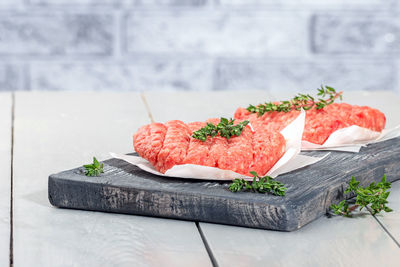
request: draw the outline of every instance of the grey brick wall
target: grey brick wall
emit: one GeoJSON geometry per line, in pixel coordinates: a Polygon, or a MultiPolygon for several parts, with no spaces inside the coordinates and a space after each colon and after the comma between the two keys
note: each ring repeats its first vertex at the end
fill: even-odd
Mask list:
{"type": "Polygon", "coordinates": [[[189,10],[151,11],[134,11],[127,16],[124,24],[126,31],[126,52],[137,54],[181,54],[215,56],[246,57],[252,56],[256,57],[272,55],[291,56],[301,55],[307,52],[307,16],[290,12],[278,13],[272,12],[237,10],[211,10],[207,9],[189,10]]]}
{"type": "Polygon", "coordinates": [[[229,89],[233,90],[249,88],[268,90],[275,92],[283,90],[295,93],[307,90],[311,88],[318,87],[318,82],[334,86],[343,90],[397,90],[393,86],[397,84],[396,73],[397,71],[395,65],[389,60],[363,60],[347,59],[343,58],[334,60],[328,59],[296,60],[246,60],[242,61],[220,60],[216,66],[216,73],[214,83],[214,90],[220,90],[229,89]]]}
{"type": "Polygon", "coordinates": [[[19,90],[107,90],[130,91],[163,90],[239,90],[258,89],[274,91],[283,90],[297,92],[318,87],[322,82],[342,90],[390,90],[400,93],[399,65],[400,49],[400,5],[397,0],[161,0],[0,0],[0,91],[19,90]]]}
{"type": "Polygon", "coordinates": [[[5,63],[0,63],[0,91],[3,90],[11,91],[18,90],[24,87],[24,85],[22,84],[24,80],[23,76],[23,67],[19,64],[5,63]]]}
{"type": "Polygon", "coordinates": [[[112,56],[114,36],[113,27],[114,21],[112,15],[80,14],[61,14],[55,15],[46,13],[33,15],[27,13],[18,15],[2,16],[0,19],[0,55],[37,56],[82,56],[82,57],[94,55],[103,56],[112,56]]]}
{"type": "Polygon", "coordinates": [[[364,55],[375,54],[382,55],[396,53],[400,53],[400,20],[396,19],[388,15],[376,14],[369,12],[363,12],[356,14],[316,14],[313,18],[312,22],[313,28],[313,38],[312,43],[314,52],[324,54],[366,54],[364,55]]]}

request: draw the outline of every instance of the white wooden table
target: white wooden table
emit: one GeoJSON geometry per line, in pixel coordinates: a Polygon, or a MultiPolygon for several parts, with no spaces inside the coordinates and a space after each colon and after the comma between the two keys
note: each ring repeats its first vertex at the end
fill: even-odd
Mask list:
{"type": "MultiPolygon", "coordinates": [[[[152,92],[141,95],[137,93],[106,93],[36,92],[0,93],[0,266],[7,266],[11,263],[16,266],[339,266],[398,266],[400,259],[400,182],[394,183],[389,201],[394,213],[373,216],[367,212],[357,218],[323,217],[295,232],[277,232],[221,225],[146,217],[52,208],[47,199],[47,179],[49,174],[78,166],[90,162],[93,155],[102,160],[109,158],[108,151],[124,153],[132,151],[132,135],[141,125],[149,123],[151,117],[158,121],[177,119],[192,121],[222,116],[231,117],[236,107],[285,97],[285,94],[275,95],[259,91],[245,92],[194,92],[188,93],[152,92]]],[[[388,92],[350,92],[345,94],[346,102],[371,105],[387,113],[389,127],[400,123],[400,98],[388,92]]]]}

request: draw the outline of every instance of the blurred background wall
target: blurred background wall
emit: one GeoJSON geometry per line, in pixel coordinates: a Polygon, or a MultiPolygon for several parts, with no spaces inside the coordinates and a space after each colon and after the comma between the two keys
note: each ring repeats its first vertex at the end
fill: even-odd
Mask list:
{"type": "Polygon", "coordinates": [[[0,0],[0,91],[17,90],[114,90],[118,91],[175,90],[237,90],[258,89],[274,91],[285,90],[296,92],[306,89],[313,89],[324,83],[341,90],[389,90],[400,92],[399,78],[400,30],[400,1],[392,0],[184,0],[0,0]]]}

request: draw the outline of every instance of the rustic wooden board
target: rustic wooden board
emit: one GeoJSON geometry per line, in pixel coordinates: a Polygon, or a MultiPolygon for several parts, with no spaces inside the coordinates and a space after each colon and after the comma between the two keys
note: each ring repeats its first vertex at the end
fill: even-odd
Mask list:
{"type": "MultiPolygon", "coordinates": [[[[364,184],[377,180],[385,173],[391,182],[400,178],[400,137],[380,143],[369,145],[356,154],[340,152],[333,152],[325,159],[311,166],[280,176],[279,180],[288,185],[288,191],[286,197],[279,197],[266,194],[256,194],[247,192],[233,193],[227,189],[229,183],[221,182],[166,178],[147,173],[123,161],[114,159],[105,161],[105,174],[96,178],[84,176],[82,167],[49,176],[49,201],[55,206],[59,207],[164,217],[206,222],[218,223],[266,229],[289,231],[296,230],[324,214],[332,202],[339,202],[343,197],[344,186],[353,174],[364,184]]],[[[306,152],[307,155],[321,155],[327,152],[306,152]]]]}

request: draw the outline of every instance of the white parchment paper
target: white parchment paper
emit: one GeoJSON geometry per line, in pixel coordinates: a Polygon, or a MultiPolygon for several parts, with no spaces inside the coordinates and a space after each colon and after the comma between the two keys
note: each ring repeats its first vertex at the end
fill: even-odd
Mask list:
{"type": "MultiPolygon", "coordinates": [[[[123,160],[136,166],[145,171],[161,176],[196,179],[219,180],[231,180],[237,178],[242,178],[250,180],[253,178],[228,170],[224,170],[217,168],[191,164],[177,165],[168,170],[163,174],[159,172],[146,160],[140,157],[113,153],[110,153],[112,157],[123,160]]],[[[267,174],[272,177],[301,168],[314,163],[322,159],[323,157],[319,158],[299,155],[301,148],[301,140],[304,128],[305,120],[305,113],[303,110],[298,117],[294,121],[281,131],[286,141],[286,151],[279,161],[273,166],[267,174]]]]}
{"type": "Polygon", "coordinates": [[[390,139],[395,138],[400,136],[400,125],[390,129],[385,129],[381,132],[372,131],[372,130],[353,125],[336,131],[332,133],[323,145],[316,144],[306,141],[302,141],[302,150],[331,150],[351,152],[359,152],[362,146],[372,143],[381,142],[390,139]]]}

